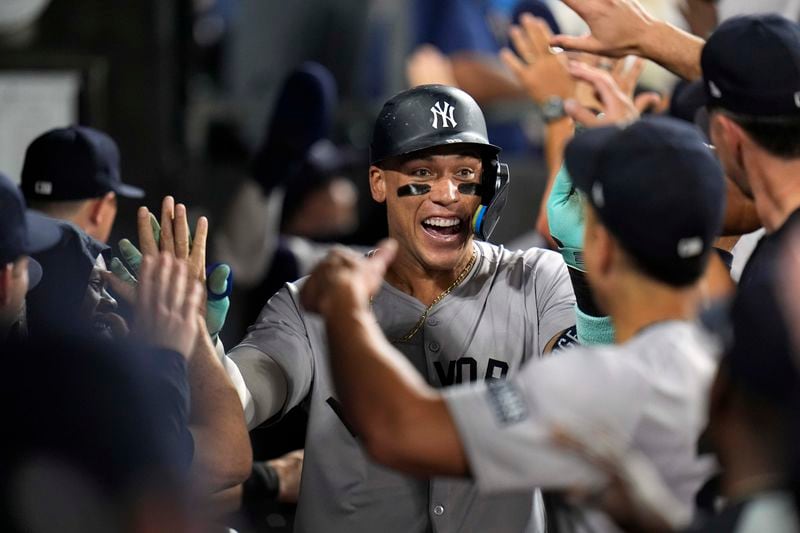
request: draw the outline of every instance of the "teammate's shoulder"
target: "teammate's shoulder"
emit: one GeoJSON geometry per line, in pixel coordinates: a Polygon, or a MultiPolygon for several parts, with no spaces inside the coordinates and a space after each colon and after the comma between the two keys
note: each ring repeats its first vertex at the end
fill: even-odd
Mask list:
{"type": "Polygon", "coordinates": [[[478,242],[480,252],[491,270],[498,274],[505,273],[515,278],[524,279],[540,279],[542,275],[546,278],[566,276],[566,268],[562,257],[557,253],[549,250],[538,248],[532,248],[525,250],[511,250],[500,245],[478,242]]]}
{"type": "Polygon", "coordinates": [[[534,247],[525,250],[519,249],[510,249],[506,248],[502,245],[498,245],[481,241],[475,241],[480,254],[485,260],[500,265],[512,265],[517,264],[534,265],[541,262],[551,262],[555,264],[563,263],[560,254],[546,249],[534,247]]]}

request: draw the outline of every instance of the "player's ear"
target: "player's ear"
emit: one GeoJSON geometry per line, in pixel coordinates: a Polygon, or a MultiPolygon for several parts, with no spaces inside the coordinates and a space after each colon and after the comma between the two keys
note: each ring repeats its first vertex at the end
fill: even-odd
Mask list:
{"type": "Polygon", "coordinates": [[[619,259],[618,255],[620,251],[614,239],[604,226],[597,224],[597,230],[594,236],[598,243],[597,248],[599,269],[604,273],[608,273],[613,269],[615,262],[619,259]]]}
{"type": "Polygon", "coordinates": [[[116,194],[112,191],[110,191],[103,196],[92,200],[92,204],[90,210],[90,220],[93,224],[98,225],[102,224],[109,217],[113,217],[116,213],[116,194]]]}
{"type": "Polygon", "coordinates": [[[382,203],[386,201],[386,177],[384,171],[373,164],[369,169],[369,175],[370,191],[373,199],[377,202],[382,203]]]}
{"type": "Polygon", "coordinates": [[[6,306],[10,303],[12,292],[11,288],[13,280],[13,263],[7,263],[9,264],[0,265],[0,307],[6,306]]]}

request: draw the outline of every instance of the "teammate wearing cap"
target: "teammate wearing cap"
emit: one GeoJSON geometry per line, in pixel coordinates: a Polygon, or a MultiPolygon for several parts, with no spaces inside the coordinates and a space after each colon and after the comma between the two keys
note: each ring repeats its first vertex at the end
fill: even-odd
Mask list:
{"type": "MultiPolygon", "coordinates": [[[[592,465],[552,443],[556,427],[586,438],[604,437],[620,449],[634,448],[649,457],[688,516],[697,490],[710,472],[696,456],[696,442],[705,424],[705,399],[716,368],[715,348],[694,320],[699,296],[698,282],[705,268],[724,213],[724,183],[719,165],[696,129],[677,120],[648,118],[625,128],[607,127],[580,133],[566,149],[566,165],[586,200],[585,254],[588,279],[599,306],[613,318],[618,346],[573,348],[551,358],[528,363],[522,372],[506,381],[495,380],[437,391],[429,385],[384,337],[374,321],[386,320],[370,301],[378,302],[389,289],[381,280],[388,265],[387,279],[391,279],[393,242],[386,254],[367,259],[343,252],[334,253],[315,269],[302,290],[302,304],[324,316],[331,356],[332,375],[346,414],[373,458],[391,467],[421,475],[471,475],[481,489],[493,493],[529,487],[599,489],[604,475],[592,465]],[[659,183],[659,194],[652,194],[653,183],[659,183]]],[[[614,529],[604,516],[588,515],[596,531],[614,529]]]]}
{"type": "Polygon", "coordinates": [[[26,209],[24,200],[18,189],[9,178],[0,173],[0,343],[7,342],[14,334],[24,335],[24,331],[13,328],[25,319],[24,312],[25,296],[28,290],[36,286],[41,279],[42,274],[40,266],[29,255],[49,248],[59,241],[61,234],[56,222],[26,209]]]}
{"type": "Polygon", "coordinates": [[[93,238],[105,244],[108,240],[117,212],[117,195],[132,198],[141,198],[145,195],[141,189],[122,183],[120,176],[118,147],[110,136],[93,128],[78,126],[56,128],[37,137],[27,148],[22,170],[21,187],[27,201],[31,207],[52,217],[72,222],[93,238]]]}
{"type": "MultiPolygon", "coordinates": [[[[371,148],[370,189],[374,200],[386,203],[390,235],[399,242],[398,259],[388,274],[382,291],[370,302],[382,331],[432,388],[513,375],[525,361],[539,357],[558,334],[575,323],[574,300],[565,265],[556,253],[537,249],[517,253],[473,239],[473,232],[486,239],[492,231],[507,193],[508,169],[498,161],[499,148],[488,143],[483,115],[475,102],[463,91],[444,86],[422,86],[399,94],[386,103],[377,120],[371,148]]],[[[532,500],[531,486],[499,496],[480,496],[472,482],[438,478],[429,481],[397,473],[371,462],[361,443],[363,437],[344,416],[328,372],[328,343],[320,316],[307,313],[299,303],[300,283],[287,285],[270,299],[249,334],[229,355],[243,378],[246,416],[250,428],[274,418],[305,402],[310,412],[296,530],[338,532],[382,530],[389,532],[522,531],[531,518],[532,500]]],[[[412,419],[419,415],[414,403],[402,415],[412,419]]]]}

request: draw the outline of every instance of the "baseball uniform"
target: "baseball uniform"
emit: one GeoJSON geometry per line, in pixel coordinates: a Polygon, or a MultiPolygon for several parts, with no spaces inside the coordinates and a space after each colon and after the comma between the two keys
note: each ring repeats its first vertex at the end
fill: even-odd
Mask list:
{"type": "MultiPolygon", "coordinates": [[[[701,327],[687,321],[665,321],[650,326],[623,345],[573,348],[550,358],[527,365],[522,372],[505,382],[484,383],[449,389],[443,393],[464,445],[472,474],[481,490],[492,493],[537,486],[543,488],[600,487],[605,479],[603,473],[573,452],[552,445],[552,429],[557,426],[581,438],[589,436],[604,437],[613,448],[638,450],[651,461],[677,500],[692,509],[696,492],[713,471],[710,461],[697,455],[697,440],[707,421],[707,398],[717,365],[717,347],[701,327]]],[[[610,521],[597,512],[586,518],[596,531],[617,531],[610,521]]]]}
{"type": "MultiPolygon", "coordinates": [[[[275,415],[258,404],[275,405],[268,372],[273,360],[286,377],[286,396],[279,415],[304,402],[310,413],[296,530],[303,532],[345,532],[359,531],[406,532],[518,532],[524,529],[531,516],[532,487],[528,486],[504,493],[479,496],[475,484],[467,480],[435,478],[430,481],[407,476],[372,463],[342,416],[330,379],[325,331],[320,317],[303,312],[299,303],[299,283],[288,285],[272,297],[242,343],[229,353],[244,378],[247,422],[252,427],[275,415]]],[[[430,311],[426,323],[409,342],[393,342],[434,388],[510,376],[527,360],[539,357],[550,338],[575,323],[574,298],[564,263],[557,253],[537,249],[513,252],[482,242],[475,242],[476,262],[466,279],[430,311]]],[[[426,308],[417,300],[386,283],[373,301],[374,314],[388,339],[403,338],[415,325],[426,308]]]]}

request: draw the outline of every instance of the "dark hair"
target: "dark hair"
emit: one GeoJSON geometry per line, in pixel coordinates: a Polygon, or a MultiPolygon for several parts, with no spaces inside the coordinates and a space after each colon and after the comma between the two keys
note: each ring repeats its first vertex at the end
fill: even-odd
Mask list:
{"type": "Polygon", "coordinates": [[[788,159],[800,158],[800,117],[794,116],[753,116],[736,113],[717,107],[709,109],[709,112],[717,111],[731,119],[750,135],[756,143],[772,155],[779,158],[788,159]]]}

